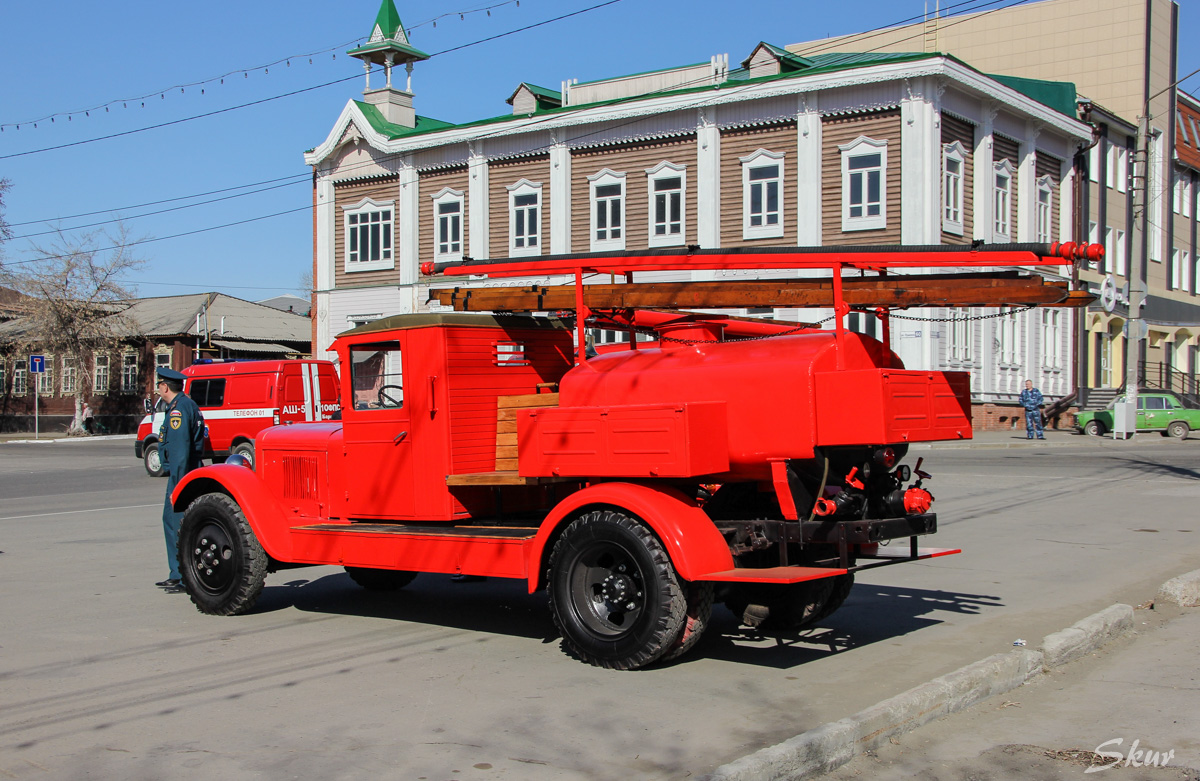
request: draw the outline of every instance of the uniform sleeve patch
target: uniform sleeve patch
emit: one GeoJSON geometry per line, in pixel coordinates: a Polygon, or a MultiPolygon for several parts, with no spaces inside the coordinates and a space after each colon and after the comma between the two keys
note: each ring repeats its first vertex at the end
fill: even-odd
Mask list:
{"type": "Polygon", "coordinates": [[[181,427],[183,419],[182,413],[177,410],[173,410],[169,416],[169,421],[171,429],[177,430],[181,427]]]}

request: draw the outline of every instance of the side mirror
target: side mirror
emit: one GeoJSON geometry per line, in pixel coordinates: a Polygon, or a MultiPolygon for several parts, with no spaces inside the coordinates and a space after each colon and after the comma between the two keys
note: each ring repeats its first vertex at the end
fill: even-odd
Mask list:
{"type": "Polygon", "coordinates": [[[151,414],[153,411],[153,404],[149,398],[144,398],[143,403],[144,409],[147,414],[151,414]]]}

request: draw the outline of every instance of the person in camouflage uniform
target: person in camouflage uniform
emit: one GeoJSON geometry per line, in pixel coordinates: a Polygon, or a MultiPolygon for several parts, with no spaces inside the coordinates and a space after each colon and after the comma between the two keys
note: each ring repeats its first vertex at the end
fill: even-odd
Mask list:
{"type": "Polygon", "coordinates": [[[1036,432],[1036,438],[1040,440],[1044,438],[1041,406],[1043,402],[1043,394],[1033,386],[1033,381],[1026,379],[1025,388],[1020,395],[1020,402],[1025,411],[1027,439],[1034,439],[1036,432]]]}

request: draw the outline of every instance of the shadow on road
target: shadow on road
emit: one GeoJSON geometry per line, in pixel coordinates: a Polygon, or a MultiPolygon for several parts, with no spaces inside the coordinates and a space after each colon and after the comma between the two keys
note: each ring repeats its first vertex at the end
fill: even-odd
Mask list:
{"type": "MultiPolygon", "coordinates": [[[[369,617],[535,639],[548,644],[559,639],[542,593],[528,594],[523,581],[497,579],[457,585],[445,575],[423,574],[400,592],[371,592],[360,588],[344,575],[330,575],[311,581],[299,579],[265,589],[254,612],[268,612],[292,607],[308,612],[369,617]]],[[[788,668],[873,643],[893,639],[941,623],[949,613],[973,615],[1004,606],[998,596],[861,584],[855,587],[843,608],[817,625],[795,632],[764,632],[742,626],[723,605],[715,605],[711,624],[695,650],[683,659],[700,657],[775,668],[788,668]]]]}

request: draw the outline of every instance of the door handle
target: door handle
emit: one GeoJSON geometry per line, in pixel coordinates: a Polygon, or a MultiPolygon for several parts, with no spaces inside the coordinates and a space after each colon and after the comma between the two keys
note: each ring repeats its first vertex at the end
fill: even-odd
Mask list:
{"type": "Polygon", "coordinates": [[[400,432],[393,440],[393,445],[398,444],[404,440],[407,436],[408,432],[406,430],[400,432]]]}

